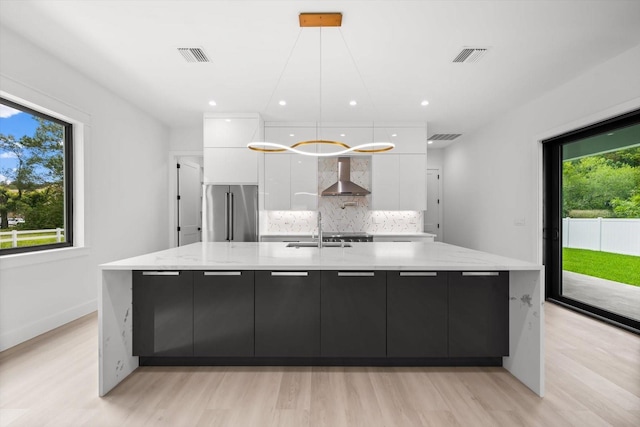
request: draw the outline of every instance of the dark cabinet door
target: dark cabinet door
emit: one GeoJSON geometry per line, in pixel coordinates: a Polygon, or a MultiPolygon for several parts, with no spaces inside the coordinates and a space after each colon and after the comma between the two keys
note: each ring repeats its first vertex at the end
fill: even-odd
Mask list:
{"type": "Polygon", "coordinates": [[[132,303],[133,307],[133,354],[137,356],[176,357],[193,356],[193,284],[191,271],[133,271],[133,278],[132,303]]]}
{"type": "Polygon", "coordinates": [[[386,357],[386,272],[382,271],[369,272],[339,271],[322,271],[321,341],[322,357],[386,357]]]}
{"type": "Polygon", "coordinates": [[[448,305],[447,272],[409,272],[387,271],[387,357],[448,357],[448,305]]]}
{"type": "Polygon", "coordinates": [[[320,271],[256,271],[255,290],[255,357],[314,357],[320,355],[320,271]]]}
{"type": "Polygon", "coordinates": [[[194,356],[201,357],[252,357],[254,353],[254,271],[199,271],[194,273],[194,311],[193,318],[194,356]]]}
{"type": "Polygon", "coordinates": [[[509,281],[508,272],[449,272],[449,357],[496,357],[508,355],[509,351],[509,281]]]}

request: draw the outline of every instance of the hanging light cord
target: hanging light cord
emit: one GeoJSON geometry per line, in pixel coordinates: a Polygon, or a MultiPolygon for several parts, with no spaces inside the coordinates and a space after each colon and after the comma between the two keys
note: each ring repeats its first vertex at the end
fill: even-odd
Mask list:
{"type": "Polygon", "coordinates": [[[319,115],[318,120],[316,123],[316,140],[320,140],[320,134],[319,129],[321,125],[322,117],[322,27],[319,27],[319,115]]]}

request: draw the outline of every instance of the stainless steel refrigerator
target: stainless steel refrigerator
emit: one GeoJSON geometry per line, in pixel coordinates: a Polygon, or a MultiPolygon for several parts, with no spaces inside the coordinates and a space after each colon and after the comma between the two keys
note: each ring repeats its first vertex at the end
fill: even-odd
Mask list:
{"type": "Polygon", "coordinates": [[[213,242],[230,241],[251,242],[258,241],[258,186],[252,185],[203,185],[203,219],[202,238],[203,242],[213,242]]]}

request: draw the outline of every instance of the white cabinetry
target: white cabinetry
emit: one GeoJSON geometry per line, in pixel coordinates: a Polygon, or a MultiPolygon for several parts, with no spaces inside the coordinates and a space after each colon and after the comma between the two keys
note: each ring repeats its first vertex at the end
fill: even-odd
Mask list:
{"type": "MultiPolygon", "coordinates": [[[[294,154],[280,153],[264,154],[264,210],[317,210],[318,174],[316,157],[294,154]]],[[[278,126],[265,128],[265,139],[270,142],[274,142],[290,146],[297,142],[316,139],[316,127],[304,126],[278,126]]],[[[312,152],[316,151],[316,146],[301,146],[301,150],[312,152]]]]}
{"type": "Polygon", "coordinates": [[[205,114],[204,119],[203,140],[204,152],[204,182],[210,184],[257,184],[260,154],[250,150],[246,146],[250,141],[263,141],[263,123],[258,114],[205,114]]]}
{"type": "Polygon", "coordinates": [[[265,185],[265,210],[317,210],[317,158],[293,154],[277,154],[265,154],[265,185]]]}
{"type": "Polygon", "coordinates": [[[391,154],[381,155],[377,154],[372,156],[372,191],[371,210],[408,210],[417,211],[426,210],[426,154],[391,154]]]}

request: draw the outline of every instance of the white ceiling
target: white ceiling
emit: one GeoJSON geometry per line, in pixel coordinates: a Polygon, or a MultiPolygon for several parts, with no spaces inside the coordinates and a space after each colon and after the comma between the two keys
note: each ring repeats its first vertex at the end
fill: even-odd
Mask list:
{"type": "Polygon", "coordinates": [[[429,133],[467,133],[502,113],[542,94],[590,68],[640,43],[640,1],[589,1],[239,1],[170,1],[134,0],[50,1],[0,0],[0,22],[173,127],[199,125],[203,112],[260,112],[266,121],[404,121],[429,123],[429,133]],[[319,101],[319,29],[313,28],[299,29],[299,12],[343,12],[343,27],[322,29],[322,105],[319,101]],[[451,61],[465,45],[491,48],[477,64],[456,64],[451,61]],[[202,64],[186,63],[176,48],[202,46],[212,63],[202,64]],[[347,104],[352,98],[359,102],[355,108],[347,104]],[[285,108],[277,104],[280,98],[287,101],[285,108]],[[207,104],[212,98],[218,103],[214,108],[207,104]],[[419,105],[423,99],[430,101],[426,108],[419,105]]]}

